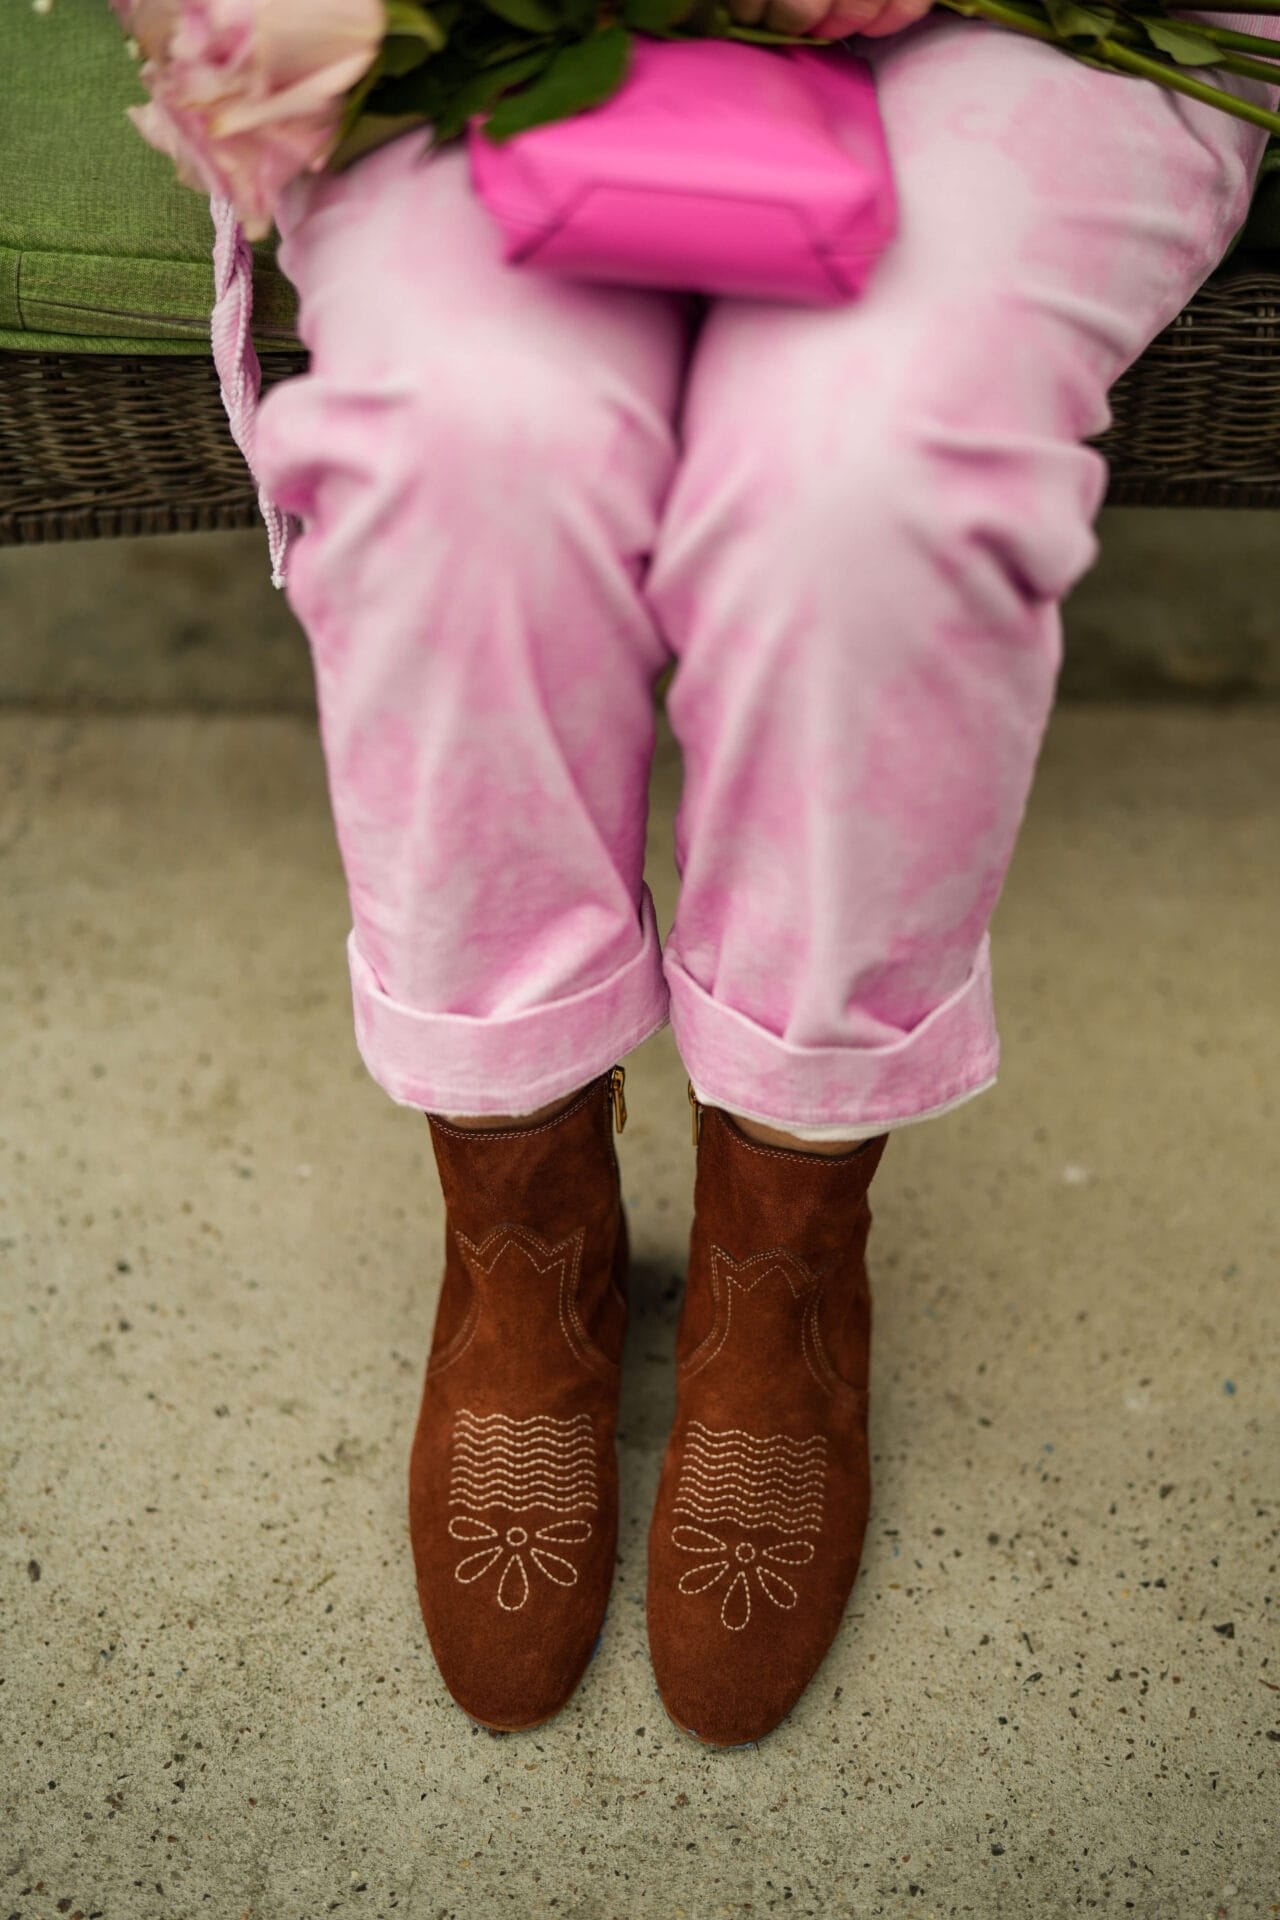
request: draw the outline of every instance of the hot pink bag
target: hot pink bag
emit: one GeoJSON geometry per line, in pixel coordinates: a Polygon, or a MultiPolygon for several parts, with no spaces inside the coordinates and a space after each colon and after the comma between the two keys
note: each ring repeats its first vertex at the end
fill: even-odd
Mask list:
{"type": "Polygon", "coordinates": [[[897,203],[871,69],[841,42],[775,48],[721,38],[668,40],[636,35],[627,76],[617,94],[600,106],[493,143],[484,135],[482,115],[468,124],[467,137],[473,186],[504,232],[504,260],[570,276],[732,296],[832,305],[856,296],[897,228],[897,203]]]}

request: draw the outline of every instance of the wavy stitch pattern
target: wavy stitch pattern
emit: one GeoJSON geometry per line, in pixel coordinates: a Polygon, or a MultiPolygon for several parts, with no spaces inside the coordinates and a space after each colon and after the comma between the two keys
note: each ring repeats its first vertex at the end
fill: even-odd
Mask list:
{"type": "Polygon", "coordinates": [[[454,1509],[447,1526],[450,1537],[473,1547],[455,1566],[455,1579],[469,1585],[501,1565],[495,1597],[503,1611],[520,1611],[531,1592],[529,1566],[560,1588],[577,1584],[578,1565],[558,1548],[585,1543],[592,1535],[591,1518],[598,1506],[594,1438],[590,1419],[585,1413],[567,1419],[540,1414],[517,1420],[500,1413],[482,1415],[464,1407],[457,1414],[454,1428],[448,1505],[454,1509]],[[539,1526],[513,1518],[538,1510],[550,1516],[539,1526]],[[484,1519],[483,1514],[496,1512],[510,1523],[484,1519]]]}
{"type": "Polygon", "coordinates": [[[817,1552],[812,1538],[822,1532],[827,1440],[819,1433],[800,1441],[784,1435],[758,1437],[739,1429],[715,1430],[691,1421],[672,1513],[686,1517],[672,1526],[672,1543],[695,1560],[676,1584],[683,1594],[698,1595],[727,1580],[720,1608],[721,1624],[730,1631],[742,1631],[751,1619],[753,1590],[787,1611],[798,1605],[799,1592],[776,1568],[808,1564],[817,1552]]]}

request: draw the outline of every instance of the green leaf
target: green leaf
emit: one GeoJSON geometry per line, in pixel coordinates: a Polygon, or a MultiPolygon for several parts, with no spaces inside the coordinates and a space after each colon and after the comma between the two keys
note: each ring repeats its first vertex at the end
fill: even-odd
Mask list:
{"type": "Polygon", "coordinates": [[[342,172],[365,154],[423,123],[423,116],[419,113],[388,116],[372,113],[364,113],[358,124],[334,150],[326,164],[327,170],[336,173],[342,172]]]}
{"type": "Polygon", "coordinates": [[[1169,20],[1159,20],[1143,16],[1140,24],[1153,44],[1180,65],[1197,66],[1215,65],[1222,56],[1222,49],[1190,28],[1169,20]]]}
{"type": "Polygon", "coordinates": [[[625,77],[632,41],[625,27],[615,23],[580,41],[572,42],[557,49],[541,74],[524,89],[501,100],[484,127],[486,134],[497,142],[532,126],[558,120],[602,103],[616,91],[625,77]]]}
{"type": "Polygon", "coordinates": [[[695,36],[714,36],[724,23],[720,17],[723,12],[727,21],[727,13],[721,4],[721,0],[693,0],[692,6],[687,10],[685,21],[695,36]]]}
{"type": "Polygon", "coordinates": [[[462,132],[472,115],[487,113],[504,92],[535,76],[547,66],[552,49],[543,48],[476,74],[452,90],[433,118],[438,143],[454,138],[462,132]]]}
{"type": "Polygon", "coordinates": [[[345,96],[338,137],[344,152],[350,152],[357,124],[362,114],[376,110],[385,88],[422,65],[434,53],[444,52],[448,35],[432,12],[408,0],[383,0],[387,31],[371,65],[345,96]],[[379,100],[370,102],[376,92],[379,100]]]}
{"type": "Polygon", "coordinates": [[[390,35],[384,40],[380,54],[380,73],[390,75],[399,76],[409,72],[430,58],[438,49],[424,43],[422,39],[405,35],[390,35]]]}
{"type": "Polygon", "coordinates": [[[562,23],[559,14],[542,0],[483,0],[484,6],[510,24],[538,33],[554,32],[562,23]]]}
{"type": "Polygon", "coordinates": [[[1116,23],[1116,15],[1112,8],[1105,6],[1092,6],[1079,4],[1079,0],[1045,0],[1045,10],[1056,33],[1065,38],[1077,38],[1096,41],[1109,36],[1116,23]]]}
{"type": "Polygon", "coordinates": [[[816,41],[812,35],[801,35],[782,33],[771,30],[746,27],[735,23],[732,29],[720,37],[735,39],[755,44],[784,46],[796,44],[823,45],[822,41],[816,41]]]}
{"type": "Polygon", "coordinates": [[[431,50],[438,51],[445,47],[446,35],[430,11],[407,0],[383,0],[386,20],[386,33],[388,37],[408,37],[426,42],[431,50]]]}
{"type": "Polygon", "coordinates": [[[623,0],[622,19],[627,27],[642,32],[659,32],[679,24],[691,10],[694,0],[623,0]]]}
{"type": "Polygon", "coordinates": [[[532,52],[539,51],[544,64],[554,50],[555,42],[546,35],[532,36],[527,33],[516,33],[492,44],[483,55],[469,59],[465,66],[479,73],[518,59],[523,60],[532,52]]]}
{"type": "Polygon", "coordinates": [[[357,119],[365,109],[366,99],[382,78],[384,70],[383,63],[387,44],[384,39],[372,64],[358,82],[351,88],[346,96],[339,128],[339,139],[344,143],[351,134],[357,119]]]}

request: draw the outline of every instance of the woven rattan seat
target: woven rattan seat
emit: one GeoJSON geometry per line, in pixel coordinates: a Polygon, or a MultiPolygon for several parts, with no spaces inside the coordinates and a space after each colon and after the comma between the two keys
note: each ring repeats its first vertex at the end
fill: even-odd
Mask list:
{"type": "MultiPolygon", "coordinates": [[[[252,480],[230,435],[211,358],[0,352],[0,543],[253,526],[259,518],[252,480]]],[[[1111,463],[1107,504],[1280,506],[1280,271],[1238,263],[1213,275],[1183,312],[1111,389],[1113,424],[1096,442],[1111,463]]],[[[306,366],[306,352],[262,354],[263,387],[306,366]]]]}
{"type": "MultiPolygon", "coordinates": [[[[143,97],[116,21],[102,0],[63,0],[43,19],[15,2],[0,9],[0,68],[7,76],[5,116],[0,121],[0,544],[250,526],[259,523],[255,489],[224,412],[208,339],[213,237],[207,202],[177,181],[170,162],[144,144],[125,117],[125,106],[143,97]]],[[[1249,217],[1226,260],[1111,390],[1113,425],[1096,441],[1110,465],[1109,504],[1273,506],[1280,498],[1280,143],[1270,143],[1249,217]]],[[[294,292],[274,262],[274,236],[255,245],[253,334],[266,388],[308,364],[296,333],[294,292]]]]}

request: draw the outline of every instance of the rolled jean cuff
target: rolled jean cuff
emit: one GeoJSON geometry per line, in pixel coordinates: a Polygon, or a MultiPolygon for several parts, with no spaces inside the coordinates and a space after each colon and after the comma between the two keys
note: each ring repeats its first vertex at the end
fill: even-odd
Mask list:
{"type": "Polygon", "coordinates": [[[654,903],[646,885],[640,901],[641,944],[635,956],[605,980],[556,1001],[507,1016],[488,1017],[418,1011],[387,996],[357,945],[353,927],[347,941],[357,1048],[372,1078],[399,1104],[430,1112],[472,1116],[529,1112],[585,1084],[668,1023],[668,1007],[654,903]]]}
{"type": "Polygon", "coordinates": [[[832,1046],[806,1047],[787,1042],[735,1009],[719,1004],[687,973],[669,943],[663,956],[673,1036],[698,1100],[808,1139],[864,1138],[943,1113],[988,1089],[997,1077],[1000,1050],[993,1005],[989,936],[985,934],[966,982],[900,1039],[879,1047],[832,1046]]]}

